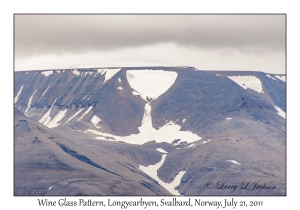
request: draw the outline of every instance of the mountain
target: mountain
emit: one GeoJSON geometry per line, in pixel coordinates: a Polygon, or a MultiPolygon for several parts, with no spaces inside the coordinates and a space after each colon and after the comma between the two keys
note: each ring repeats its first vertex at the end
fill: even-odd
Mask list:
{"type": "MultiPolygon", "coordinates": [[[[71,178],[79,194],[98,195],[232,195],[286,195],[286,179],[286,90],[285,75],[269,74],[261,72],[231,71],[203,71],[190,67],[174,67],[158,66],[156,67],[123,67],[48,70],[15,72],[15,92],[14,105],[17,110],[15,116],[15,195],[21,195],[53,193],[57,195],[70,194],[62,189],[43,191],[36,186],[23,184],[35,181],[31,173],[41,176],[57,162],[43,159],[47,156],[53,156],[66,167],[57,172],[62,180],[71,178]],[[89,179],[82,181],[71,171],[79,168],[85,175],[108,177],[101,180],[106,189],[91,190],[88,185],[89,179]],[[35,137],[44,144],[35,144],[35,137]],[[35,165],[43,168],[36,172],[35,165]],[[19,164],[25,168],[19,170],[19,164]]],[[[48,183],[40,188],[44,190],[55,181],[53,177],[44,176],[41,182],[48,183]]]]}

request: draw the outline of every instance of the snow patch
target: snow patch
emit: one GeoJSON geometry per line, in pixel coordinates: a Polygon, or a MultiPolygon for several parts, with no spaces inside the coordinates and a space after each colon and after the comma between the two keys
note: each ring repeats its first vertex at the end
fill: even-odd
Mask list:
{"type": "Polygon", "coordinates": [[[233,119],[229,117],[227,118],[225,119],[228,120],[233,119]]]}
{"type": "Polygon", "coordinates": [[[157,148],[156,150],[162,153],[169,153],[167,152],[161,148],[157,148]]]}
{"type": "Polygon", "coordinates": [[[18,98],[22,90],[24,85],[23,84],[19,91],[14,100],[14,102],[15,104],[18,100],[18,98]]]}
{"type": "Polygon", "coordinates": [[[166,156],[166,154],[165,153],[162,157],[161,161],[157,163],[154,165],[150,165],[146,167],[145,166],[141,166],[138,168],[158,182],[158,183],[172,194],[175,195],[180,195],[180,193],[176,190],[175,189],[180,183],[183,176],[186,172],[187,171],[183,171],[179,172],[171,183],[166,183],[160,180],[157,174],[157,170],[162,166],[165,160],[166,156]]]}
{"type": "Polygon", "coordinates": [[[119,83],[121,83],[121,79],[119,78],[118,77],[119,83]]]}
{"type": "Polygon", "coordinates": [[[135,95],[140,95],[138,92],[134,91],[132,91],[132,94],[135,95]]]}
{"type": "Polygon", "coordinates": [[[174,83],[177,77],[177,73],[176,72],[160,70],[152,70],[146,69],[144,70],[127,70],[126,72],[126,76],[131,88],[140,93],[141,97],[146,101],[148,101],[147,98],[148,97],[155,100],[156,99],[162,94],[168,90],[174,83]]]}
{"type": "Polygon", "coordinates": [[[286,116],[286,113],[280,108],[276,106],[274,106],[277,111],[277,114],[284,118],[285,120],[286,116]]]}
{"type": "Polygon", "coordinates": [[[78,117],[77,122],[81,121],[84,117],[92,108],[92,106],[90,106],[86,112],[79,118],[78,117]]]}
{"type": "Polygon", "coordinates": [[[51,110],[53,106],[57,99],[55,99],[55,100],[48,111],[44,114],[42,118],[37,122],[39,122],[45,125],[46,125],[50,122],[51,118],[50,116],[51,110]]]}
{"type": "Polygon", "coordinates": [[[73,69],[71,72],[77,76],[81,74],[80,73],[77,69],[73,69]]]}
{"type": "Polygon", "coordinates": [[[51,186],[47,189],[50,190],[54,187],[52,186],[51,186]]]}
{"type": "Polygon", "coordinates": [[[100,128],[100,127],[96,125],[102,120],[97,116],[95,114],[91,119],[92,125],[93,123],[96,128],[100,128]]]}
{"type": "Polygon", "coordinates": [[[186,120],[187,119],[183,119],[182,122],[184,123],[186,120]]]}
{"type": "Polygon", "coordinates": [[[67,109],[63,110],[64,111],[60,110],[54,118],[47,124],[45,125],[49,128],[57,127],[60,123],[57,123],[62,120],[62,118],[66,115],[67,109]]]}
{"type": "Polygon", "coordinates": [[[32,102],[32,98],[33,98],[37,90],[35,90],[31,96],[28,103],[28,106],[24,113],[26,115],[30,107],[32,102]]]}
{"type": "Polygon", "coordinates": [[[66,124],[67,123],[74,118],[82,111],[83,111],[84,108],[82,108],[78,111],[63,124],[66,124]]]}
{"type": "Polygon", "coordinates": [[[235,164],[241,165],[241,164],[234,160],[225,160],[231,162],[235,164]]]}
{"type": "Polygon", "coordinates": [[[86,71],[85,70],[84,75],[88,75],[86,74],[91,75],[95,73],[92,71],[86,71]]]}
{"type": "Polygon", "coordinates": [[[45,75],[45,77],[49,76],[49,75],[53,74],[53,71],[44,71],[40,72],[44,75],[45,75]]]}
{"type": "Polygon", "coordinates": [[[39,102],[41,98],[42,98],[49,88],[50,87],[49,85],[45,91],[44,91],[42,95],[37,102],[39,102]]]}
{"type": "Polygon", "coordinates": [[[257,77],[253,76],[228,76],[229,80],[230,79],[245,89],[247,89],[248,88],[258,92],[259,93],[264,93],[262,89],[262,84],[260,80],[257,77]]]}
{"type": "Polygon", "coordinates": [[[222,75],[216,74],[216,76],[218,76],[222,77],[222,75]]]}
{"type": "Polygon", "coordinates": [[[275,76],[275,77],[284,82],[286,82],[286,76],[276,75],[275,76]]]}
{"type": "Polygon", "coordinates": [[[191,144],[185,148],[194,147],[195,147],[194,143],[191,144]]]}
{"type": "Polygon", "coordinates": [[[104,83],[110,79],[118,72],[122,69],[121,68],[118,68],[114,69],[98,69],[97,72],[100,73],[100,74],[105,76],[105,78],[104,83]]]}
{"type": "Polygon", "coordinates": [[[119,87],[116,89],[121,90],[122,90],[122,87],[119,87]]]}

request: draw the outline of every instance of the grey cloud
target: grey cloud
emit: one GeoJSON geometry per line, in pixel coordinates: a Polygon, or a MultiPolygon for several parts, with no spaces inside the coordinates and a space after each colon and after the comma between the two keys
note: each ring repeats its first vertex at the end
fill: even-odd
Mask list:
{"type": "Polygon", "coordinates": [[[285,51],[285,15],[15,15],[15,49],[16,57],[23,57],[35,55],[50,54],[78,54],[93,51],[104,51],[150,45],[164,43],[175,43],[186,47],[199,48],[209,50],[225,48],[232,48],[251,53],[274,51],[285,51]]]}

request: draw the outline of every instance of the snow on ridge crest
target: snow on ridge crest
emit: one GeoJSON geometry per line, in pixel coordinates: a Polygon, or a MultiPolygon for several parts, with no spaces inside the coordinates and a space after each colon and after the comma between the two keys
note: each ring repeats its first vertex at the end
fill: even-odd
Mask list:
{"type": "Polygon", "coordinates": [[[246,89],[248,88],[253,90],[259,93],[264,93],[263,90],[262,86],[262,82],[257,77],[248,75],[249,76],[244,76],[238,75],[240,76],[228,76],[229,80],[230,79],[236,83],[243,88],[246,89]]]}
{"type": "Polygon", "coordinates": [[[44,71],[40,72],[44,75],[45,75],[46,78],[48,76],[54,73],[53,72],[52,70],[50,71],[44,71]]]}
{"type": "Polygon", "coordinates": [[[126,72],[126,76],[128,81],[131,88],[138,92],[145,101],[154,100],[167,91],[174,83],[177,77],[177,72],[170,71],[158,70],[145,69],[143,70],[127,70],[126,72]]]}

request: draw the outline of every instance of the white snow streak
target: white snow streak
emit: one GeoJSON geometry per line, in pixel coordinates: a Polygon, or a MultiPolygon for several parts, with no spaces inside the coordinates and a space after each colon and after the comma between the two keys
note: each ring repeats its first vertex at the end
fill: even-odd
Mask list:
{"type": "Polygon", "coordinates": [[[116,89],[121,90],[122,90],[122,87],[119,87],[116,89]]]}
{"type": "Polygon", "coordinates": [[[79,118],[78,117],[77,122],[81,121],[84,117],[92,108],[92,106],[90,106],[86,112],[79,118]]]}
{"type": "Polygon", "coordinates": [[[182,122],[184,123],[186,120],[187,119],[183,119],[182,122]]]}
{"type": "Polygon", "coordinates": [[[100,128],[100,127],[96,125],[102,120],[97,116],[95,114],[91,119],[92,125],[93,123],[96,128],[100,128]]]}
{"type": "Polygon", "coordinates": [[[135,95],[140,95],[138,92],[134,91],[132,91],[132,94],[135,95]]]}
{"type": "Polygon", "coordinates": [[[148,101],[147,98],[148,97],[152,99],[155,99],[168,90],[174,83],[177,77],[177,72],[158,70],[150,70],[146,69],[144,70],[127,70],[126,72],[126,76],[131,88],[138,92],[145,101],[148,101]]]}
{"type": "Polygon", "coordinates": [[[233,119],[229,117],[227,118],[225,119],[228,120],[233,119]]]}
{"type": "Polygon", "coordinates": [[[61,121],[62,118],[66,115],[67,109],[63,110],[64,111],[60,110],[57,114],[46,126],[49,128],[57,127],[60,123],[57,122],[61,121]]]}
{"type": "Polygon", "coordinates": [[[276,81],[279,81],[270,75],[270,74],[266,74],[266,76],[276,81]]]}
{"type": "Polygon", "coordinates": [[[245,89],[247,89],[248,88],[258,92],[259,93],[263,93],[262,87],[262,83],[261,82],[257,77],[253,76],[228,76],[229,80],[230,79],[245,89]]]}
{"type": "Polygon", "coordinates": [[[157,148],[156,150],[162,153],[169,153],[167,152],[161,148],[157,148]]]}
{"type": "Polygon", "coordinates": [[[194,143],[191,144],[185,148],[191,147],[195,147],[194,143]]]}
{"type": "Polygon", "coordinates": [[[85,109],[83,108],[82,108],[78,111],[63,124],[66,124],[67,123],[75,117],[83,110],[85,109]]]}
{"type": "Polygon", "coordinates": [[[55,99],[55,100],[51,106],[50,108],[38,122],[42,123],[42,124],[46,125],[50,122],[51,118],[50,116],[51,110],[53,106],[57,99],[55,99]]]}
{"type": "Polygon", "coordinates": [[[35,90],[29,100],[27,109],[25,110],[24,114],[27,114],[28,111],[32,102],[32,98],[33,98],[37,90],[35,90]]]}
{"type": "Polygon", "coordinates": [[[216,74],[216,76],[218,76],[222,77],[222,75],[216,74]]]}
{"type": "Polygon", "coordinates": [[[160,180],[157,174],[157,170],[162,166],[165,160],[166,156],[166,154],[165,153],[162,157],[161,161],[157,163],[154,165],[150,165],[146,167],[145,166],[141,166],[138,168],[158,182],[158,183],[172,194],[175,195],[180,195],[180,193],[176,190],[175,189],[180,183],[183,176],[186,172],[187,171],[183,171],[179,172],[171,183],[166,183],[160,180]]]}
{"type": "Polygon", "coordinates": [[[121,83],[121,79],[119,78],[118,77],[119,83],[121,83]]]}
{"type": "Polygon", "coordinates": [[[49,88],[50,87],[49,85],[45,91],[44,91],[42,95],[37,102],[41,101],[40,100],[49,88]]]}
{"type": "Polygon", "coordinates": [[[53,74],[53,71],[42,71],[42,74],[46,76],[45,77],[49,76],[49,75],[53,74]]]}
{"type": "Polygon", "coordinates": [[[241,165],[241,164],[234,160],[225,160],[231,162],[235,164],[241,165]]]}
{"type": "Polygon", "coordinates": [[[280,108],[276,106],[274,106],[277,111],[278,111],[277,114],[284,118],[286,118],[286,113],[280,108]]]}
{"type": "Polygon", "coordinates": [[[23,84],[19,91],[17,95],[14,100],[14,102],[15,104],[18,100],[18,98],[22,90],[24,85],[23,84]]]}
{"type": "Polygon", "coordinates": [[[284,82],[286,82],[286,76],[275,75],[277,76],[274,76],[284,82]]]}
{"type": "Polygon", "coordinates": [[[51,186],[47,189],[50,190],[54,187],[52,186],[51,186]]]}

